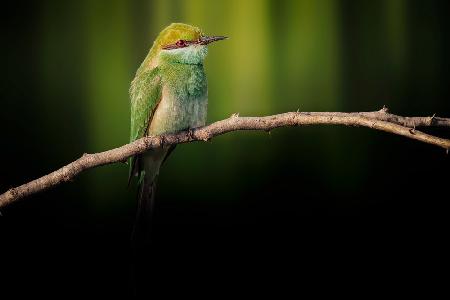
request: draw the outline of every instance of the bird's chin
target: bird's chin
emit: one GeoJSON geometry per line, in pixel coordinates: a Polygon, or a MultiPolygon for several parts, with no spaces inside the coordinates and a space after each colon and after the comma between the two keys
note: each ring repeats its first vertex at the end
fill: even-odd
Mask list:
{"type": "Polygon", "coordinates": [[[208,48],[206,45],[202,45],[196,44],[197,45],[192,45],[188,47],[168,50],[161,50],[161,54],[165,60],[171,61],[179,63],[195,65],[202,64],[208,52],[208,48]]]}

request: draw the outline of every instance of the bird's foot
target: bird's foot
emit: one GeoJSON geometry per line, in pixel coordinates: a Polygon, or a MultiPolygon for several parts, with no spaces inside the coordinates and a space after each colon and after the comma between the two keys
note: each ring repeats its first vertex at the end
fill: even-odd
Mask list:
{"type": "Polygon", "coordinates": [[[187,131],[187,133],[189,141],[195,140],[194,139],[194,129],[192,128],[188,128],[187,131]]]}

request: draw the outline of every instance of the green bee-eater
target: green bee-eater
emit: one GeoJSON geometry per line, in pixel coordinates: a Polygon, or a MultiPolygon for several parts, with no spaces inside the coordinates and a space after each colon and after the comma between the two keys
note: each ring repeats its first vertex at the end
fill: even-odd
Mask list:
{"type": "MultiPolygon", "coordinates": [[[[137,71],[130,88],[131,108],[131,130],[130,143],[145,136],[152,136],[184,130],[205,125],[207,114],[207,81],[203,65],[207,52],[208,43],[225,39],[225,36],[206,36],[196,27],[179,23],[173,23],[160,33],[143,62],[137,71]]],[[[161,165],[174,148],[165,146],[134,157],[130,159],[130,180],[134,175],[139,177],[139,197],[137,222],[142,218],[147,218],[152,209],[156,177],[158,176],[161,165]]]]}

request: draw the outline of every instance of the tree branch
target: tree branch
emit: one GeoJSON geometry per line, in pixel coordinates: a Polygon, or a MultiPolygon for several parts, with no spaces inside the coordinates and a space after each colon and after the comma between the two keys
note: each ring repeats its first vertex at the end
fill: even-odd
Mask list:
{"type": "Polygon", "coordinates": [[[207,141],[214,137],[228,132],[242,130],[258,130],[269,131],[275,128],[295,126],[314,125],[335,125],[362,126],[399,135],[446,149],[447,153],[450,148],[450,140],[438,137],[418,131],[415,127],[441,127],[450,128],[450,118],[426,117],[403,117],[388,113],[387,108],[383,107],[380,111],[347,113],[339,112],[291,112],[263,117],[241,117],[234,115],[227,119],[219,121],[203,127],[177,133],[151,137],[144,137],[132,143],[110,150],[93,154],[85,154],[77,160],[49,174],[17,187],[11,189],[0,195],[0,209],[18,200],[28,196],[51,188],[61,183],[73,180],[79,174],[85,170],[99,166],[120,162],[125,162],[128,157],[165,145],[185,143],[196,141],[207,141]]]}

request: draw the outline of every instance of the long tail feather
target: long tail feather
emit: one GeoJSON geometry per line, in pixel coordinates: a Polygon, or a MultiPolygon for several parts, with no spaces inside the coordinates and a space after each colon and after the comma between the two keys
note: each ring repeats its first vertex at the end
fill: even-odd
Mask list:
{"type": "Polygon", "coordinates": [[[152,180],[145,176],[142,183],[140,184],[138,192],[138,197],[136,217],[133,229],[132,236],[132,241],[135,246],[144,245],[148,243],[150,239],[150,233],[152,225],[152,218],[154,207],[155,198],[156,182],[156,178],[152,180]]]}

